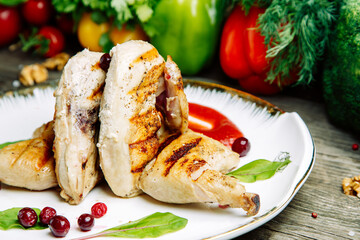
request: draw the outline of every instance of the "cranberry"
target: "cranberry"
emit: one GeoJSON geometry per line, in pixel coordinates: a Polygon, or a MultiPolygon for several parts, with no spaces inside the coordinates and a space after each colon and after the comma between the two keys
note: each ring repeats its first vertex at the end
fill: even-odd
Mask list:
{"type": "Polygon", "coordinates": [[[352,149],[355,151],[359,149],[359,145],[355,143],[352,145],[352,149]]]}
{"type": "Polygon", "coordinates": [[[99,66],[100,64],[101,69],[105,71],[106,72],[107,72],[110,64],[111,58],[111,56],[107,53],[105,53],[101,56],[99,66]]]}
{"type": "Polygon", "coordinates": [[[32,227],[37,223],[38,217],[35,211],[31,208],[26,207],[19,210],[17,217],[18,215],[18,219],[21,225],[26,228],[32,227]]]}
{"type": "Polygon", "coordinates": [[[21,209],[20,210],[18,213],[18,219],[20,223],[22,226],[27,228],[32,227],[36,224],[38,218],[36,212],[31,208],[26,207],[21,209]]]}
{"type": "Polygon", "coordinates": [[[70,227],[70,223],[69,223],[68,219],[63,216],[59,215],[57,215],[51,219],[49,223],[49,227],[52,233],[55,237],[65,237],[69,231],[70,227]]]}
{"type": "Polygon", "coordinates": [[[93,215],[85,213],[86,214],[82,214],[78,219],[78,224],[81,230],[84,231],[90,231],[94,225],[94,219],[93,215]]]}
{"type": "Polygon", "coordinates": [[[243,137],[239,137],[241,138],[237,138],[232,145],[232,150],[240,154],[240,157],[246,156],[250,149],[250,143],[247,138],[243,137]]]}
{"type": "Polygon", "coordinates": [[[99,202],[95,204],[94,204],[91,209],[91,211],[92,215],[96,218],[99,218],[105,215],[107,211],[107,207],[104,203],[100,202],[99,202]]]}
{"type": "Polygon", "coordinates": [[[313,218],[317,218],[318,214],[314,212],[313,211],[312,216],[313,218]]]}
{"type": "Polygon", "coordinates": [[[39,215],[40,222],[46,225],[48,225],[51,219],[55,216],[56,216],[56,210],[50,207],[46,207],[43,209],[42,210],[39,215]]]}

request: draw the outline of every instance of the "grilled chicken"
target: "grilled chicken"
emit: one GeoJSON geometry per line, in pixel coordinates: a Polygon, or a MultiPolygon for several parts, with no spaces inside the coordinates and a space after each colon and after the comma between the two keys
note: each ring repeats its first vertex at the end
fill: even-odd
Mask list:
{"type": "Polygon", "coordinates": [[[147,165],[141,176],[139,184],[140,188],[147,194],[160,201],[171,203],[217,202],[222,205],[228,205],[235,208],[242,208],[246,211],[248,215],[256,215],[260,206],[258,195],[246,192],[244,187],[234,178],[225,175],[223,174],[238,166],[239,160],[239,155],[233,152],[217,141],[198,133],[190,131],[171,141],[159,154],[156,158],[147,165]]]}
{"type": "Polygon", "coordinates": [[[96,184],[100,177],[98,162],[98,152],[96,147],[97,137],[98,112],[104,84],[105,76],[105,72],[100,68],[99,63],[102,53],[92,52],[86,49],[70,59],[65,67],[55,94],[56,98],[55,115],[55,130],[54,153],[56,164],[56,174],[59,185],[62,189],[61,196],[71,204],[78,204],[89,192],[96,184]]]}
{"type": "Polygon", "coordinates": [[[170,60],[166,64],[155,48],[151,44],[141,41],[131,41],[115,46],[110,53],[112,58],[106,79],[106,83],[100,109],[100,127],[99,142],[100,164],[106,180],[113,192],[117,195],[123,197],[130,197],[138,195],[141,191],[137,185],[139,177],[145,166],[155,156],[161,143],[168,135],[187,130],[187,123],[188,107],[183,88],[181,74],[175,63],[170,60]],[[172,106],[170,110],[166,105],[172,106]],[[172,119],[167,117],[171,115],[172,119]]]}
{"type": "Polygon", "coordinates": [[[54,169],[54,161],[52,149],[54,137],[53,122],[51,121],[37,129],[34,133],[32,139],[18,142],[7,146],[0,150],[0,182],[13,186],[26,188],[32,190],[42,190],[57,186],[57,182],[54,169]]]}

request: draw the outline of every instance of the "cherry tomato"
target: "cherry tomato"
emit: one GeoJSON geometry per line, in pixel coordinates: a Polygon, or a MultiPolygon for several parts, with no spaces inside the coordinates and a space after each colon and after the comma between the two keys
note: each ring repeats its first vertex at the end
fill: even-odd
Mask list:
{"type": "Polygon", "coordinates": [[[148,40],[148,38],[146,34],[139,25],[135,25],[135,28],[133,29],[127,29],[126,24],[124,24],[121,29],[116,28],[116,27],[111,30],[110,34],[110,38],[114,44],[115,45],[119,43],[120,44],[130,40],[148,40]]]}
{"type": "Polygon", "coordinates": [[[107,22],[99,24],[95,23],[91,18],[91,13],[84,13],[79,23],[77,33],[80,44],[84,47],[89,48],[89,50],[96,51],[100,52],[104,50],[102,48],[99,44],[99,41],[102,34],[109,33],[109,37],[111,41],[114,45],[119,44],[125,42],[129,40],[148,40],[147,36],[140,26],[141,25],[137,25],[132,29],[128,29],[125,24],[119,30],[116,26],[111,26],[111,22],[107,22]]]}
{"type": "Polygon", "coordinates": [[[106,22],[101,24],[98,24],[93,21],[92,21],[90,13],[84,13],[79,21],[77,33],[79,42],[83,47],[87,48],[92,51],[102,52],[102,48],[99,44],[99,40],[102,34],[103,34],[109,31],[110,25],[110,24],[106,22]]]}
{"type": "Polygon", "coordinates": [[[0,24],[1,28],[0,33],[0,46],[3,46],[12,42],[18,35],[20,31],[21,27],[21,22],[20,15],[18,9],[14,7],[10,7],[2,6],[0,4],[0,24]]]}
{"type": "Polygon", "coordinates": [[[45,38],[50,40],[47,51],[43,54],[46,57],[51,57],[63,51],[64,47],[64,41],[65,43],[64,37],[60,30],[54,27],[50,26],[44,26],[42,27],[41,27],[37,35],[37,36],[41,36],[45,38]]]}
{"type": "Polygon", "coordinates": [[[22,9],[22,14],[24,18],[29,24],[40,25],[44,25],[48,23],[51,17],[53,9],[52,10],[52,5],[50,0],[28,0],[23,4],[22,9]]]}

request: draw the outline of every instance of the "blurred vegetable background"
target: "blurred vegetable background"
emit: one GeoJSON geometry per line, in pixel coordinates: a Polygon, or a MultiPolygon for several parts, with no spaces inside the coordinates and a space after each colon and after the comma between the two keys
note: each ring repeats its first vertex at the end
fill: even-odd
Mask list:
{"type": "Polygon", "coordinates": [[[357,110],[360,105],[360,98],[355,92],[359,79],[359,6],[358,0],[167,0],[0,0],[0,46],[21,45],[23,50],[39,54],[45,57],[50,57],[70,48],[73,52],[85,47],[95,51],[107,52],[116,44],[135,39],[150,41],[163,56],[171,55],[181,69],[184,75],[196,75],[216,66],[221,65],[221,69],[228,77],[223,81],[237,81],[240,88],[253,94],[266,95],[275,94],[292,85],[306,85],[315,81],[324,83],[324,96],[331,119],[337,124],[349,127],[348,119],[354,119],[354,129],[359,130],[360,117],[357,110]]]}

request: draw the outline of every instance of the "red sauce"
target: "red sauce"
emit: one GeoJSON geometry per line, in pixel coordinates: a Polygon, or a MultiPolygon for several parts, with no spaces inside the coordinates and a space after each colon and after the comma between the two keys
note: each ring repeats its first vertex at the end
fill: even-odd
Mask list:
{"type": "Polygon", "coordinates": [[[239,130],[233,122],[232,122],[225,116],[219,112],[211,108],[200,105],[193,103],[189,103],[189,128],[194,131],[202,133],[207,136],[217,140],[221,142],[226,146],[231,147],[236,138],[242,137],[243,133],[239,130]]]}

